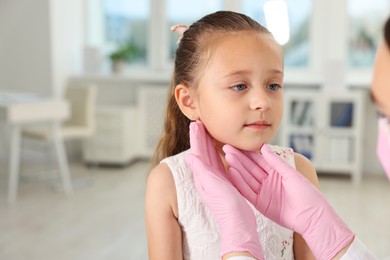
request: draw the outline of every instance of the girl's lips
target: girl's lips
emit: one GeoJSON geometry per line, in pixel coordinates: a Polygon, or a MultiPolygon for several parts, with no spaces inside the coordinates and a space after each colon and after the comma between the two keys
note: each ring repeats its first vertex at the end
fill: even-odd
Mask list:
{"type": "Polygon", "coordinates": [[[260,122],[255,122],[247,124],[244,125],[244,126],[249,128],[258,129],[260,130],[265,129],[271,126],[271,124],[265,121],[258,121],[260,122]]]}

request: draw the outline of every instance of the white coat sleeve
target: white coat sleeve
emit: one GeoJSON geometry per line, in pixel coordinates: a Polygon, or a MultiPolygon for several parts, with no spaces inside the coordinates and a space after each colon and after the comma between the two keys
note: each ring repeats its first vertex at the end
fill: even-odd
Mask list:
{"type": "Polygon", "coordinates": [[[354,260],[358,259],[371,260],[376,260],[378,259],[365,245],[360,239],[355,236],[354,240],[353,241],[347,251],[340,259],[341,260],[354,260]]]}
{"type": "MultiPolygon", "coordinates": [[[[341,260],[355,260],[359,259],[370,260],[378,260],[378,259],[365,245],[356,235],[353,241],[347,251],[340,259],[341,260]]],[[[245,256],[234,256],[227,258],[230,260],[254,260],[256,259],[251,257],[245,256]]]]}

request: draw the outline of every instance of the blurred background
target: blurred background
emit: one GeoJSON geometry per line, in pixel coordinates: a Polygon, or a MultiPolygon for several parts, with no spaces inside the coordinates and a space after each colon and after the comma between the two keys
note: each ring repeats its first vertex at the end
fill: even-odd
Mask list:
{"type": "MultiPolygon", "coordinates": [[[[377,111],[369,96],[373,65],[378,44],[382,41],[383,24],[390,14],[390,0],[195,0],[69,0],[65,1],[45,0],[0,0],[0,253],[0,259],[147,259],[147,247],[143,216],[143,199],[150,158],[161,131],[165,101],[172,71],[177,37],[169,28],[173,25],[181,23],[189,25],[206,14],[220,10],[230,10],[245,13],[269,28],[273,25],[264,12],[264,5],[271,2],[283,2],[288,11],[280,20],[285,58],[285,111],[280,130],[272,143],[293,148],[313,161],[320,176],[321,189],[339,213],[364,242],[382,259],[390,256],[390,185],[376,156],[377,111]]],[[[276,14],[284,14],[283,10],[276,10],[276,14]]]]}

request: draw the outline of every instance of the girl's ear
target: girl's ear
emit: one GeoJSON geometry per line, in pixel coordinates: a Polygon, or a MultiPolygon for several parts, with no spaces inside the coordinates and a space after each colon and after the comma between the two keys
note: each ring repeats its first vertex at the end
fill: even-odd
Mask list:
{"type": "Polygon", "coordinates": [[[186,86],[182,84],[180,84],[175,87],[175,93],[174,91],[176,101],[180,109],[184,115],[188,118],[193,121],[197,119],[197,115],[195,103],[192,96],[194,93],[190,91],[190,89],[186,86]]]}

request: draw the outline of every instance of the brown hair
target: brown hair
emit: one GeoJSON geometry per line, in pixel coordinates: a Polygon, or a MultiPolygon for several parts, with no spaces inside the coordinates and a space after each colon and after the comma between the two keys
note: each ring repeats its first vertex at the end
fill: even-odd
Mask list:
{"type": "Polygon", "coordinates": [[[165,120],[163,132],[152,159],[152,166],[156,165],[164,158],[177,154],[190,148],[189,137],[189,127],[190,121],[181,111],[175,99],[175,87],[180,84],[196,88],[198,77],[204,65],[209,59],[211,55],[212,49],[218,39],[222,34],[239,32],[244,31],[252,31],[270,34],[269,31],[251,18],[243,14],[229,11],[220,11],[207,15],[191,25],[184,33],[176,52],[173,75],[170,85],[168,101],[165,116],[165,120]]]}
{"type": "Polygon", "coordinates": [[[390,17],[389,17],[386,22],[384,26],[384,38],[388,48],[390,48],[390,17]]]}

